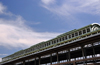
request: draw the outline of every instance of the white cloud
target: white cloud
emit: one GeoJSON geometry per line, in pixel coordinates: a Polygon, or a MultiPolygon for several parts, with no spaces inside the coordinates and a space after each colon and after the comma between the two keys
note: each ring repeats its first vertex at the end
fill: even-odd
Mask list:
{"type": "Polygon", "coordinates": [[[0,56],[4,56],[9,54],[0,54],[0,56]]]}
{"type": "Polygon", "coordinates": [[[15,19],[10,19],[0,18],[0,24],[4,24],[11,25],[18,26],[22,27],[26,25],[24,25],[25,20],[20,16],[18,16],[16,17],[15,15],[15,19]]]}
{"type": "Polygon", "coordinates": [[[36,44],[40,42],[45,41],[54,37],[58,35],[60,33],[56,33],[42,32],[37,32],[33,30],[23,23],[26,22],[20,15],[15,15],[11,13],[6,13],[9,12],[5,9],[5,11],[2,9],[5,8],[1,3],[0,2],[1,11],[2,15],[8,14],[10,14],[5,16],[12,17],[8,19],[4,18],[0,18],[0,46],[3,46],[7,48],[16,48],[21,47],[22,48],[26,48],[32,45],[36,44]]]}
{"type": "Polygon", "coordinates": [[[56,1],[54,0],[41,0],[43,3],[47,5],[52,4],[56,1]]]}
{"type": "Polygon", "coordinates": [[[41,33],[33,31],[30,29],[22,28],[18,27],[5,24],[0,24],[0,28],[3,28],[1,29],[0,30],[0,44],[1,42],[0,46],[4,46],[9,48],[10,47],[20,47],[25,48],[38,43],[44,41],[45,41],[54,37],[58,35],[58,33],[51,33],[45,32],[41,33]]]}
{"type": "Polygon", "coordinates": [[[2,58],[0,58],[0,63],[2,60],[2,58]]]}
{"type": "Polygon", "coordinates": [[[6,7],[1,4],[3,3],[0,3],[0,14],[3,14],[6,9],[6,7]]]}
{"type": "Polygon", "coordinates": [[[3,15],[1,14],[6,15],[13,16],[11,15],[15,15],[10,12],[8,11],[7,13],[7,7],[5,6],[0,2],[0,15],[3,15]]]}
{"type": "Polygon", "coordinates": [[[62,16],[60,15],[65,16],[71,16],[78,13],[82,13],[95,14],[97,15],[100,14],[100,0],[62,0],[64,1],[53,0],[56,1],[52,4],[48,4],[50,5],[45,4],[45,2],[41,1],[43,3],[41,4],[42,6],[43,7],[55,14],[59,15],[62,16]],[[59,4],[58,5],[58,3],[59,3],[59,4]]]}

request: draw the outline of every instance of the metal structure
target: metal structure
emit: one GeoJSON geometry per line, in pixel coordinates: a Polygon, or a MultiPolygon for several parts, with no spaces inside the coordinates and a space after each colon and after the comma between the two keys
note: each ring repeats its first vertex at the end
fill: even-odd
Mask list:
{"type": "Polygon", "coordinates": [[[82,28],[73,30],[60,35],[52,39],[45,42],[42,42],[30,47],[31,48],[27,48],[27,49],[16,52],[15,53],[3,58],[2,59],[2,63],[1,61],[0,65],[100,65],[100,25],[95,23],[96,24],[93,24],[86,26],[82,28]]]}

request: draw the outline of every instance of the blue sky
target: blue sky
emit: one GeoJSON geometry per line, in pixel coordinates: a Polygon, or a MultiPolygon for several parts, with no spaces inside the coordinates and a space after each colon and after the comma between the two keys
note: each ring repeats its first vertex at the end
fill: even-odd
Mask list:
{"type": "Polygon", "coordinates": [[[27,48],[37,43],[48,40],[53,38],[60,34],[71,30],[80,28],[93,23],[100,23],[100,0],[0,0],[0,60],[1,62],[1,58],[13,53],[19,50],[27,48]]]}

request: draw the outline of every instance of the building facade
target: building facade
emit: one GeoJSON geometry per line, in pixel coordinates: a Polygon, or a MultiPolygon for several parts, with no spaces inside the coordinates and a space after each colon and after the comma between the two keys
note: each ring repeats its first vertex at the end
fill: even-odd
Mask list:
{"type": "Polygon", "coordinates": [[[50,40],[43,42],[39,43],[28,48],[24,50],[19,50],[21,51],[15,52],[15,53],[3,58],[2,57],[2,62],[0,64],[3,65],[100,65],[99,62],[100,64],[100,25],[95,23],[96,24],[91,24],[87,26],[83,27],[79,29],[75,29],[73,30],[60,35],[50,40]]]}

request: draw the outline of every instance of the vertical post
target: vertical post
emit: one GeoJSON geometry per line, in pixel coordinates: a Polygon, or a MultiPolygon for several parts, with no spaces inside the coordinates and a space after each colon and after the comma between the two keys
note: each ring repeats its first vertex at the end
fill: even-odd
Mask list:
{"type": "Polygon", "coordinates": [[[39,57],[39,65],[40,65],[40,61],[41,59],[39,55],[39,57]]]}
{"type": "Polygon", "coordinates": [[[36,56],[35,58],[34,65],[36,65],[36,56]]]}
{"type": "Polygon", "coordinates": [[[52,65],[52,54],[50,54],[50,64],[52,65]]]}
{"type": "Polygon", "coordinates": [[[25,65],[25,59],[23,62],[23,65],[25,65]]]}
{"type": "MultiPolygon", "coordinates": [[[[93,54],[92,56],[95,57],[95,51],[93,43],[92,42],[93,54]]],[[[94,59],[94,63],[96,63],[96,59],[94,59]]]]}
{"type": "Polygon", "coordinates": [[[81,31],[83,35],[83,31],[81,29],[81,31]]]}
{"type": "Polygon", "coordinates": [[[76,65],[75,61],[74,63],[73,61],[73,65],[76,65]]]}
{"type": "Polygon", "coordinates": [[[85,60],[87,58],[86,55],[86,49],[83,49],[84,51],[85,60]]]}
{"type": "Polygon", "coordinates": [[[52,45],[52,41],[50,41],[50,45],[52,45]]]}
{"type": "MultiPolygon", "coordinates": [[[[70,62],[71,60],[70,49],[68,49],[68,58],[70,62]]],[[[68,64],[71,65],[71,63],[68,64]]]]}
{"type": "Polygon", "coordinates": [[[66,59],[68,63],[68,50],[65,51],[67,51],[66,54],[66,59]]]}
{"type": "Polygon", "coordinates": [[[79,31],[77,32],[78,34],[79,37],[79,31]]]}
{"type": "Polygon", "coordinates": [[[85,59],[84,50],[82,45],[81,47],[83,59],[85,59]]]}
{"type": "Polygon", "coordinates": [[[71,36],[72,39],[72,34],[70,34],[71,36]]]}
{"type": "MultiPolygon", "coordinates": [[[[82,52],[83,59],[86,59],[84,49],[83,47],[85,46],[81,46],[82,52]]],[[[87,62],[86,64],[84,60],[84,65],[87,65],[87,62]]]]}
{"type": "Polygon", "coordinates": [[[69,35],[67,35],[67,39],[69,39],[69,35]]]}
{"type": "MultiPolygon", "coordinates": [[[[83,49],[84,51],[85,60],[87,58],[86,55],[86,49],[83,49]]],[[[84,63],[87,65],[87,62],[84,63]]]]}
{"type": "Polygon", "coordinates": [[[28,61],[28,65],[30,65],[29,60],[28,61]]]}
{"type": "Polygon", "coordinates": [[[69,61],[71,61],[70,56],[70,49],[68,49],[68,57],[69,61]]]}
{"type": "Polygon", "coordinates": [[[95,50],[92,42],[93,54],[94,58],[95,56],[95,50]]]}
{"type": "Polygon", "coordinates": [[[85,28],[86,33],[87,33],[87,29],[85,28]]]}
{"type": "Polygon", "coordinates": [[[90,33],[92,31],[92,27],[88,27],[90,28],[90,33]]]}
{"type": "Polygon", "coordinates": [[[57,55],[57,63],[59,63],[58,52],[56,53],[57,55]]]}

